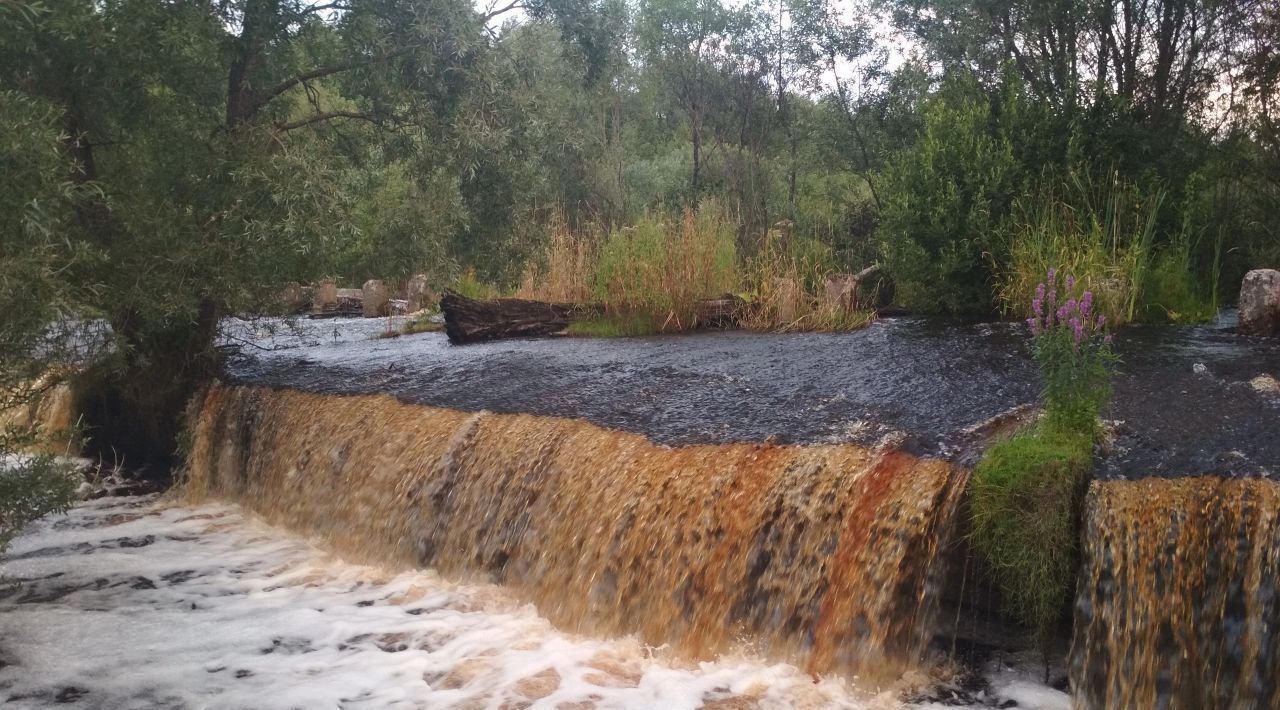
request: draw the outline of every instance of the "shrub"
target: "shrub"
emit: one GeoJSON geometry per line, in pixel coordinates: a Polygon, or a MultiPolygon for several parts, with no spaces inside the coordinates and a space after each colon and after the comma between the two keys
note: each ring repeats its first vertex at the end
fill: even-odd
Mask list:
{"type": "Polygon", "coordinates": [[[4,550],[18,533],[30,523],[50,513],[64,512],[75,499],[77,481],[74,466],[51,456],[6,455],[0,462],[0,551],[4,550]]]}
{"type": "Polygon", "coordinates": [[[968,315],[985,314],[994,310],[992,267],[1004,257],[999,228],[1007,213],[1010,199],[1020,181],[1021,172],[1008,139],[992,132],[993,118],[988,98],[976,87],[953,86],[927,106],[924,133],[913,147],[900,153],[888,166],[884,178],[885,192],[879,230],[886,263],[895,281],[897,298],[905,305],[921,311],[968,315]]]}

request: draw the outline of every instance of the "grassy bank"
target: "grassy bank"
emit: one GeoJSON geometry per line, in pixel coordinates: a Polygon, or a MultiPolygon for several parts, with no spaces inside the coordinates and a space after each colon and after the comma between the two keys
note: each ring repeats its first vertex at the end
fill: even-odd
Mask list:
{"type": "Polygon", "coordinates": [[[1197,322],[1211,319],[1217,311],[1217,275],[1220,271],[1221,243],[1218,239],[1209,278],[1202,284],[1192,257],[1199,239],[1185,218],[1173,225],[1159,223],[1168,195],[1161,187],[1143,188],[1111,174],[1099,179],[1073,174],[1018,200],[1004,230],[1008,246],[1007,262],[999,269],[998,297],[1006,314],[1022,318],[1029,317],[1035,287],[1051,267],[1076,276],[1082,286],[1093,291],[1097,308],[1113,326],[1133,322],[1197,322]]]}
{"type": "Polygon", "coordinates": [[[788,227],[769,230],[755,256],[746,259],[740,252],[736,220],[714,201],[696,210],[687,209],[675,216],[650,212],[632,226],[571,232],[561,220],[553,220],[545,252],[526,265],[517,296],[545,301],[605,304],[604,316],[572,324],[569,332],[576,335],[624,336],[686,331],[700,326],[697,315],[699,301],[727,296],[740,298],[747,305],[738,316],[741,326],[761,331],[850,330],[865,326],[873,317],[870,310],[843,306],[827,298],[827,278],[837,271],[829,248],[808,240],[792,239],[788,227]]]}

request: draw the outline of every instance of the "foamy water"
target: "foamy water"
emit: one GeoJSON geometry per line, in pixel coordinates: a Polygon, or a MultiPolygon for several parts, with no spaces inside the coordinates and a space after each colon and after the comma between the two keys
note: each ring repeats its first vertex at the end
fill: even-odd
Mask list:
{"type": "Polygon", "coordinates": [[[125,708],[748,708],[897,708],[896,693],[864,694],[840,678],[814,680],[794,667],[742,657],[692,665],[629,639],[593,640],[566,635],[496,587],[452,584],[429,570],[395,574],[336,560],[304,541],[228,505],[177,506],[142,498],[98,500],[37,524],[13,545],[0,572],[8,579],[0,597],[0,697],[19,707],[43,707],[73,700],[78,707],[125,708]]]}
{"type": "MultiPolygon", "coordinates": [[[[900,702],[902,687],[871,692],[840,676],[814,678],[791,665],[768,662],[744,653],[712,662],[690,663],[663,649],[647,648],[631,638],[596,640],[564,634],[498,586],[453,584],[430,570],[393,573],[336,559],[296,535],[266,524],[232,504],[186,506],[146,497],[102,499],[36,523],[10,547],[0,572],[0,701],[11,707],[269,709],[370,708],[581,709],[602,708],[848,708],[872,710],[918,707],[900,702]]],[[[1020,707],[1067,708],[1067,696],[1014,676],[993,679],[992,705],[1015,699],[1020,707]]]]}

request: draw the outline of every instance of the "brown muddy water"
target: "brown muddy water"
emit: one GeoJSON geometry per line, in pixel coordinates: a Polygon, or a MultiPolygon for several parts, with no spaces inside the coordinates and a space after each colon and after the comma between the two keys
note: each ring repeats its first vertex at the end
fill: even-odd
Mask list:
{"type": "MultiPolygon", "coordinates": [[[[997,621],[1003,635],[958,639],[955,631],[998,606],[973,590],[984,583],[965,560],[963,512],[973,425],[1036,398],[1038,386],[1021,326],[889,319],[857,333],[834,335],[705,334],[620,340],[554,338],[451,348],[438,333],[373,340],[383,321],[331,321],[299,331],[279,322],[229,323],[227,341],[241,346],[223,381],[208,388],[191,405],[190,461],[179,506],[234,504],[307,537],[345,560],[389,570],[431,570],[453,580],[496,587],[535,606],[557,629],[594,638],[627,637],[694,662],[712,662],[742,649],[816,678],[848,678],[866,687],[902,687],[901,677],[955,667],[957,647],[977,648],[982,679],[949,681],[958,692],[916,695],[915,702],[1007,707],[1062,707],[1063,698],[1041,685],[1019,695],[1007,677],[1015,654],[1029,644],[1010,623],[997,621]]],[[[1054,671],[1077,707],[1266,708],[1280,705],[1280,605],[1276,591],[1280,544],[1280,396],[1249,385],[1258,375],[1280,375],[1280,344],[1237,336],[1229,316],[1210,327],[1129,328],[1116,339],[1121,361],[1110,412],[1112,438],[1101,453],[1081,524],[1083,554],[1072,637],[1062,639],[1066,666],[1054,671]]],[[[658,707],[644,702],[588,699],[586,707],[658,707]]],[[[732,707],[786,707],[748,695],[732,707]]],[[[720,707],[705,695],[678,707],[720,707]]],[[[473,697],[498,698],[496,680],[473,697]]]]}

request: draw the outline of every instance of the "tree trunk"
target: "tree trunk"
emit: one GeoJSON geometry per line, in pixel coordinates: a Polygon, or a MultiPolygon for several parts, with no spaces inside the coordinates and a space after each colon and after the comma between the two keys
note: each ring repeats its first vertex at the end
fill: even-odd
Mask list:
{"type": "Polygon", "coordinates": [[[592,305],[561,304],[511,298],[482,301],[470,299],[453,292],[446,292],[439,303],[445,319],[445,330],[451,343],[457,345],[506,338],[535,337],[551,335],[564,331],[575,318],[598,314],[602,311],[601,307],[592,305]]]}

